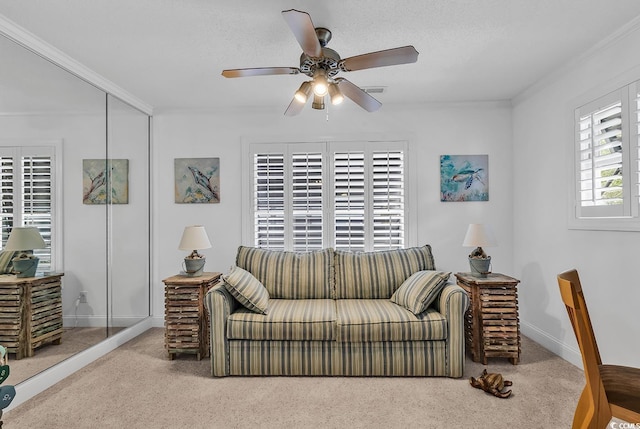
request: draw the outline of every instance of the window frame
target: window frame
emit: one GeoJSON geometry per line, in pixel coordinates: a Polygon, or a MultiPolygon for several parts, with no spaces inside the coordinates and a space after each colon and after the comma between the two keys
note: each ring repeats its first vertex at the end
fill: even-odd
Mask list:
{"type": "MultiPolygon", "coordinates": [[[[0,152],[5,153],[11,152],[21,162],[23,156],[51,156],[51,186],[52,190],[51,207],[51,266],[46,272],[62,272],[64,265],[64,258],[62,241],[63,233],[62,202],[64,197],[63,192],[63,164],[62,160],[63,146],[63,140],[55,140],[37,141],[17,139],[0,139],[0,152]]],[[[38,266],[37,273],[39,274],[45,272],[38,266]]]]}
{"type": "Polygon", "coordinates": [[[583,230],[636,231],[640,231],[640,198],[638,188],[638,174],[640,173],[639,154],[640,149],[638,128],[640,124],[636,99],[640,88],[640,71],[636,70],[631,74],[627,74],[602,85],[599,89],[592,90],[570,102],[571,134],[568,159],[571,161],[569,194],[568,203],[568,229],[583,230]],[[590,214],[583,217],[581,211],[579,158],[578,151],[580,127],[580,109],[593,111],[604,100],[615,98],[617,93],[622,102],[622,122],[623,173],[624,199],[622,213],[611,215],[604,205],[600,211],[591,207],[584,211],[590,214]]]}
{"type": "MultiPolygon", "coordinates": [[[[416,246],[417,219],[415,197],[414,161],[410,155],[411,145],[408,139],[393,138],[381,140],[349,139],[312,139],[308,138],[297,140],[285,139],[281,141],[243,140],[242,145],[242,244],[248,246],[255,246],[254,237],[253,184],[253,155],[261,152],[282,153],[283,148],[290,148],[289,152],[297,152],[312,151],[320,145],[326,153],[322,157],[328,163],[323,166],[323,182],[329,185],[323,189],[324,199],[323,206],[327,219],[334,219],[334,211],[332,202],[334,189],[333,160],[334,151],[351,151],[364,150],[368,152],[391,150],[402,148],[404,156],[404,248],[416,246]]],[[[335,247],[334,238],[334,222],[323,222],[323,248],[335,247]]],[[[285,250],[292,250],[292,241],[285,238],[285,250]]],[[[291,205],[290,199],[286,199],[285,205],[291,205]]],[[[291,232],[285,232],[290,238],[291,232]]]]}

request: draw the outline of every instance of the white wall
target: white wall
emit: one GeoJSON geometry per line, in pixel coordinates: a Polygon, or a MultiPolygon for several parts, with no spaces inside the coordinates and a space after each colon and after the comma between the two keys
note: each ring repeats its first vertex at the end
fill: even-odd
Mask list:
{"type": "Polygon", "coordinates": [[[106,133],[104,113],[95,115],[50,115],[4,116],[0,117],[0,127],[3,139],[8,142],[13,140],[17,142],[62,141],[62,153],[55,154],[63,161],[62,183],[63,219],[62,225],[64,233],[62,237],[63,242],[64,266],[57,268],[64,270],[63,285],[63,312],[66,324],[75,324],[75,301],[80,291],[88,291],[88,304],[82,304],[78,309],[79,319],[91,320],[95,315],[99,317],[103,327],[106,310],[106,279],[105,275],[106,245],[105,225],[106,213],[104,206],[86,206],[82,204],[82,158],[104,158],[106,133]]]}
{"type": "Polygon", "coordinates": [[[492,224],[499,243],[498,247],[488,249],[493,259],[494,272],[512,272],[512,150],[511,109],[508,103],[472,103],[468,104],[437,106],[410,106],[402,109],[386,106],[372,114],[347,105],[331,110],[328,122],[324,113],[307,108],[300,116],[291,118],[282,114],[285,107],[276,111],[186,112],[158,112],[154,113],[153,186],[154,190],[153,225],[155,239],[153,293],[153,312],[156,326],[162,326],[164,314],[162,279],[178,273],[185,253],[177,248],[184,226],[192,224],[204,224],[214,247],[201,252],[208,258],[205,270],[226,272],[234,262],[237,248],[241,243],[241,192],[242,140],[272,141],[303,137],[324,140],[347,140],[388,138],[410,140],[410,159],[415,165],[418,186],[413,203],[418,209],[417,244],[432,244],[437,266],[447,271],[469,271],[467,257],[471,249],[461,247],[468,223],[479,222],[492,224]],[[489,154],[490,202],[440,202],[439,156],[445,154],[489,154]],[[174,204],[174,158],[219,157],[221,164],[221,202],[217,204],[174,204]]]}
{"type": "Polygon", "coordinates": [[[640,32],[637,28],[622,37],[615,38],[605,46],[599,47],[581,60],[515,100],[513,114],[514,144],[514,274],[522,279],[519,299],[523,332],[571,362],[581,366],[581,360],[573,332],[559,295],[556,274],[572,268],[578,268],[603,362],[640,367],[640,324],[638,320],[638,303],[640,299],[640,283],[636,271],[640,247],[640,232],[570,231],[567,226],[571,180],[572,148],[573,107],[576,99],[595,89],[625,84],[628,75],[640,80],[640,57],[636,55],[640,40],[640,32]]]}

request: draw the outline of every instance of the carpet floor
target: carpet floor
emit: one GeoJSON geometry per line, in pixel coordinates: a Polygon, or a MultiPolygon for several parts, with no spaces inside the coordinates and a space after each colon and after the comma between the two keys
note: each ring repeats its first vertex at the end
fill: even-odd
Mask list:
{"type": "Polygon", "coordinates": [[[47,344],[35,350],[33,357],[25,357],[19,360],[15,360],[15,354],[10,354],[10,377],[7,382],[15,385],[48,368],[66,359],[71,356],[92,346],[102,341],[106,338],[106,328],[89,328],[80,327],[76,328],[65,328],[62,336],[62,340],[60,344],[47,344]]]}
{"type": "Polygon", "coordinates": [[[434,428],[569,428],[584,382],[584,372],[523,336],[521,362],[514,367],[505,359],[490,359],[487,371],[502,373],[506,379],[513,381],[513,396],[502,400],[469,385],[469,376],[479,376],[485,366],[467,359],[465,375],[462,379],[403,377],[239,377],[211,378],[209,359],[197,361],[194,356],[182,355],[171,361],[164,350],[163,328],[153,328],[96,361],[4,415],[4,428],[155,428],[404,428],[409,427],[434,428]]]}

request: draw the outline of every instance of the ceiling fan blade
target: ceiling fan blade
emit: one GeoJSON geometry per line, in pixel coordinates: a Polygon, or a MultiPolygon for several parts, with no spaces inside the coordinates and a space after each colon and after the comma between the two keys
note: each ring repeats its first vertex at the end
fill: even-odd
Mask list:
{"type": "Polygon", "coordinates": [[[379,109],[382,105],[379,101],[374,98],[357,86],[346,79],[342,78],[337,78],[336,81],[342,93],[368,112],[373,112],[379,109]]]}
{"type": "Polygon", "coordinates": [[[418,53],[416,49],[412,46],[405,46],[386,50],[369,53],[347,58],[341,61],[341,65],[345,71],[351,71],[402,64],[413,63],[417,61],[418,53]]]}
{"type": "Polygon", "coordinates": [[[304,53],[311,57],[319,57],[322,51],[320,43],[316,34],[315,29],[310,16],[308,13],[292,9],[290,10],[282,11],[282,15],[287,23],[301,47],[304,53]]]}
{"type": "Polygon", "coordinates": [[[284,114],[287,116],[294,116],[300,113],[305,105],[307,103],[302,103],[300,102],[294,97],[286,110],[284,114]]]}
{"type": "Polygon", "coordinates": [[[292,75],[300,73],[300,71],[298,68],[290,67],[267,67],[263,68],[255,68],[233,69],[223,70],[222,75],[228,78],[244,77],[253,76],[276,75],[292,75]]]}

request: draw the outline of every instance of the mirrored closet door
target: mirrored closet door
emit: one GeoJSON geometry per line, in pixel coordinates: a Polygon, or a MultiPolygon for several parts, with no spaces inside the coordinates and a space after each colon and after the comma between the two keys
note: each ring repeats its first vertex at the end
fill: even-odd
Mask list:
{"type": "MultiPolygon", "coordinates": [[[[12,384],[17,384],[75,354],[101,342],[109,336],[134,325],[150,315],[150,188],[149,180],[150,118],[151,117],[0,34],[0,56],[3,60],[0,69],[0,158],[2,162],[1,211],[2,238],[0,250],[6,251],[6,243],[15,226],[36,226],[45,243],[44,248],[32,250],[40,259],[34,282],[61,275],[61,287],[49,293],[48,312],[35,342],[16,334],[26,323],[21,316],[27,297],[11,308],[0,309],[0,317],[10,312],[18,314],[12,321],[18,329],[0,331],[0,344],[18,344],[10,351],[12,384]]],[[[15,282],[19,291],[26,290],[25,279],[17,279],[14,270],[0,274],[0,282],[15,282]]],[[[0,295],[8,296],[9,289],[0,289],[0,295]]]]}

